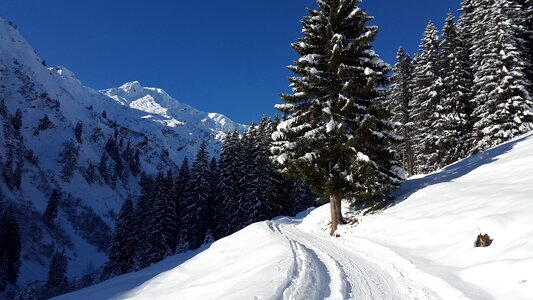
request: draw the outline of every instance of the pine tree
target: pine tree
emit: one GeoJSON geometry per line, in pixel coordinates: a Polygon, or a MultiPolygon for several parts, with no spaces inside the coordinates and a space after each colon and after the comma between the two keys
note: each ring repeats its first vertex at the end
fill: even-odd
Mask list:
{"type": "Polygon", "coordinates": [[[395,131],[402,139],[398,149],[402,157],[403,168],[407,171],[408,175],[414,175],[414,156],[411,138],[412,127],[411,116],[411,104],[413,96],[412,87],[412,75],[413,71],[412,62],[410,57],[401,46],[396,54],[397,62],[394,68],[394,74],[392,77],[392,86],[390,96],[390,110],[391,110],[396,129],[395,131]]]}
{"type": "Polygon", "coordinates": [[[134,229],[135,231],[134,208],[131,198],[127,198],[123,204],[116,222],[115,229],[115,233],[110,243],[108,250],[108,261],[104,267],[104,273],[108,276],[112,276],[119,275],[133,271],[134,267],[135,244],[134,229]]]}
{"type": "Polygon", "coordinates": [[[83,127],[83,123],[80,121],[76,123],[75,130],[74,129],[76,141],[81,144],[82,144],[83,140],[82,139],[83,127]]]}
{"type": "Polygon", "coordinates": [[[62,250],[62,252],[57,251],[52,258],[49,267],[47,280],[45,284],[43,293],[46,298],[52,298],[52,297],[66,293],[69,291],[69,285],[68,280],[66,276],[68,265],[67,258],[62,250]]]}
{"type": "Polygon", "coordinates": [[[442,152],[439,168],[447,165],[467,156],[468,151],[471,147],[470,142],[470,135],[472,131],[472,124],[471,119],[472,107],[470,102],[472,97],[473,78],[470,69],[471,63],[469,57],[468,50],[465,46],[465,36],[456,22],[453,15],[449,12],[443,31],[443,40],[441,46],[442,51],[443,83],[443,96],[442,100],[444,124],[441,148],[446,149],[442,152]]]}
{"type": "Polygon", "coordinates": [[[10,207],[1,211],[0,212],[0,292],[5,288],[6,283],[15,284],[17,280],[21,263],[20,260],[20,256],[21,246],[19,225],[10,207]]]}
{"type": "Polygon", "coordinates": [[[238,203],[237,208],[233,213],[240,216],[243,219],[241,224],[238,225],[238,229],[248,225],[262,218],[262,209],[265,199],[261,198],[260,184],[262,173],[257,169],[262,166],[258,160],[258,151],[257,147],[258,141],[257,126],[254,122],[240,141],[242,146],[239,148],[240,174],[242,174],[239,180],[236,198],[238,203]]]}
{"type": "Polygon", "coordinates": [[[189,185],[190,175],[190,171],[189,162],[187,156],[183,160],[179,170],[173,190],[174,195],[173,196],[174,206],[176,213],[175,236],[177,243],[177,252],[182,252],[186,251],[188,247],[187,243],[186,234],[181,231],[182,228],[181,221],[184,217],[184,213],[185,193],[189,185]]]}
{"type": "Polygon", "coordinates": [[[172,172],[168,171],[166,178],[162,171],[158,175],[156,179],[157,194],[156,201],[154,205],[154,211],[155,221],[151,237],[152,245],[154,247],[156,258],[153,260],[158,261],[170,255],[174,254],[176,247],[175,227],[177,223],[177,217],[175,208],[175,204],[172,198],[172,191],[174,183],[172,172]]]}
{"type": "Polygon", "coordinates": [[[400,179],[395,172],[398,166],[393,152],[390,148],[392,128],[388,120],[389,114],[385,109],[380,89],[386,82],[387,65],[381,61],[370,45],[377,32],[377,28],[365,25],[372,18],[356,6],[359,0],[318,0],[318,8],[302,19],[303,37],[291,45],[301,57],[290,69],[297,75],[290,79],[293,94],[281,95],[286,104],[277,106],[288,118],[279,124],[274,136],[273,154],[283,170],[303,178],[315,192],[325,199],[330,198],[332,223],[331,234],[336,231],[337,224],[344,222],[341,212],[341,197],[347,196],[357,203],[373,204],[387,199],[389,191],[399,183],[400,179]]]}
{"type": "Polygon", "coordinates": [[[154,205],[156,201],[156,188],[153,178],[142,173],[141,178],[141,193],[135,213],[135,248],[135,270],[141,269],[155,262],[151,261],[152,251],[152,245],[150,245],[151,239],[152,229],[155,223],[155,212],[154,205]]]}
{"type": "Polygon", "coordinates": [[[429,22],[424,33],[420,46],[420,50],[414,60],[413,86],[412,117],[414,123],[413,128],[413,149],[415,153],[415,173],[425,173],[433,171],[439,168],[443,148],[440,144],[443,133],[443,118],[444,108],[442,105],[442,85],[440,55],[440,40],[436,29],[432,22],[429,22]]]}
{"type": "Polygon", "coordinates": [[[311,207],[315,205],[315,199],[317,198],[309,189],[306,185],[304,181],[297,179],[291,179],[286,182],[289,197],[293,203],[291,207],[285,208],[287,212],[293,215],[311,207]]]}
{"type": "Polygon", "coordinates": [[[219,177],[219,171],[218,162],[216,158],[212,157],[209,164],[208,178],[209,190],[209,195],[207,201],[207,210],[205,220],[206,225],[207,229],[205,245],[207,239],[209,243],[210,242],[214,241],[213,233],[216,227],[215,223],[215,212],[216,200],[217,188],[219,177]]]}
{"type": "Polygon", "coordinates": [[[54,189],[49,199],[45,210],[42,217],[45,224],[50,227],[54,224],[57,217],[58,212],[59,192],[57,189],[54,189]]]}
{"type": "Polygon", "coordinates": [[[525,73],[527,63],[520,49],[524,49],[523,40],[519,38],[524,20],[520,7],[509,0],[495,0],[491,5],[484,20],[486,31],[484,35],[474,42],[472,56],[475,81],[474,90],[475,94],[474,99],[475,108],[473,112],[475,136],[476,143],[472,151],[473,153],[487,149],[533,129],[533,103],[528,91],[530,84],[525,73]]]}
{"type": "Polygon", "coordinates": [[[85,177],[86,180],[88,184],[93,184],[95,181],[96,171],[94,165],[90,161],[89,164],[86,170],[85,177]]]}
{"type": "Polygon", "coordinates": [[[519,32],[519,36],[523,41],[523,49],[519,49],[523,54],[524,59],[526,63],[525,71],[527,79],[530,84],[529,91],[530,96],[533,97],[533,18],[530,16],[533,16],[533,0],[515,0],[516,3],[520,5],[519,9],[515,17],[521,26],[520,25],[519,32]]]}
{"type": "Polygon", "coordinates": [[[18,137],[20,136],[20,130],[22,126],[22,111],[19,109],[17,109],[15,114],[12,118],[11,121],[13,128],[15,132],[15,136],[18,137]]]}
{"type": "Polygon", "coordinates": [[[207,205],[209,194],[209,183],[207,179],[209,175],[209,161],[206,148],[207,147],[206,142],[202,142],[197,153],[195,160],[192,166],[189,187],[185,194],[185,200],[183,204],[183,217],[181,221],[182,228],[184,228],[187,239],[190,249],[195,249],[201,246],[206,234],[208,227],[205,221],[209,208],[207,205]]]}
{"type": "Polygon", "coordinates": [[[240,165],[238,154],[239,146],[239,135],[236,131],[226,136],[220,158],[219,167],[219,180],[217,188],[216,205],[216,210],[218,213],[216,217],[216,227],[214,231],[214,235],[215,239],[219,239],[236,231],[243,222],[243,216],[236,214],[238,204],[236,195],[238,194],[238,184],[241,177],[239,165],[240,165]]]}
{"type": "MultiPolygon", "coordinates": [[[[533,18],[530,17],[533,15],[533,0],[522,0],[523,4],[524,12],[525,16],[530,16],[526,20],[526,40],[527,40],[529,63],[533,65],[533,18]]],[[[528,81],[532,84],[529,92],[532,97],[533,93],[533,66],[528,69],[528,81]]]]}
{"type": "Polygon", "coordinates": [[[100,173],[106,184],[109,183],[109,177],[107,164],[107,160],[108,160],[106,152],[102,152],[102,153],[98,168],[100,173]]]}

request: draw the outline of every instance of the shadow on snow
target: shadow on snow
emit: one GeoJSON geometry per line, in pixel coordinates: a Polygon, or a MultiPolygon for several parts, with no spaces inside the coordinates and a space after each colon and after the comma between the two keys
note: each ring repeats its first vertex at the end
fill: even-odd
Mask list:
{"type": "Polygon", "coordinates": [[[509,152],[519,143],[531,137],[533,135],[526,135],[477,154],[447,166],[442,169],[419,178],[409,179],[404,182],[397,191],[393,192],[396,199],[389,207],[397,205],[405,200],[414,193],[422,189],[433,185],[452,181],[469,173],[482,166],[493,162],[497,160],[499,156],[509,152]]]}

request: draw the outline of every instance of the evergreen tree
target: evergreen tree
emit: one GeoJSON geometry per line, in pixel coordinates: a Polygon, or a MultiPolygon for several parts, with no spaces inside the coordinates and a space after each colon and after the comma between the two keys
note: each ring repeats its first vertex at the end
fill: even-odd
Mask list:
{"type": "Polygon", "coordinates": [[[377,28],[365,25],[372,18],[356,6],[359,0],[318,0],[318,8],[302,19],[303,37],[291,45],[301,57],[290,69],[297,75],[290,79],[293,94],[281,95],[286,104],[277,106],[288,118],[279,124],[274,136],[273,155],[283,170],[303,178],[315,192],[325,199],[330,198],[332,222],[331,235],[336,231],[337,224],[344,222],[341,212],[341,197],[347,196],[357,203],[373,204],[387,199],[390,190],[401,181],[395,172],[398,167],[394,152],[390,150],[391,130],[388,113],[384,108],[380,87],[386,83],[387,65],[381,61],[370,45],[377,32],[377,28]]]}
{"type": "Polygon", "coordinates": [[[0,292],[4,289],[7,283],[14,284],[16,283],[19,272],[21,262],[20,261],[20,253],[21,249],[20,234],[18,223],[13,214],[11,208],[0,210],[0,287],[0,292]]]}
{"type": "Polygon", "coordinates": [[[201,246],[208,228],[206,221],[206,217],[208,214],[208,208],[207,203],[209,196],[209,183],[207,179],[209,175],[209,161],[206,148],[206,143],[202,142],[198,151],[194,162],[192,166],[189,186],[185,194],[183,206],[183,216],[181,224],[188,242],[190,249],[195,249],[201,246]]]}
{"type": "Polygon", "coordinates": [[[208,180],[209,186],[209,194],[207,202],[207,209],[205,221],[207,225],[208,235],[206,232],[206,241],[203,243],[214,241],[213,233],[216,227],[214,223],[215,221],[215,214],[216,198],[217,188],[219,177],[219,169],[217,159],[213,156],[209,164],[208,180]]]}
{"type": "Polygon", "coordinates": [[[516,3],[520,5],[519,9],[516,13],[515,17],[521,26],[520,27],[518,32],[520,37],[523,41],[523,49],[519,49],[523,54],[524,59],[527,65],[525,71],[528,81],[530,84],[529,93],[532,98],[533,96],[533,16],[533,0],[515,0],[516,3]]]}
{"type": "Polygon", "coordinates": [[[471,63],[469,58],[468,49],[465,48],[465,37],[460,28],[456,23],[453,15],[449,12],[443,31],[443,40],[441,45],[443,61],[442,65],[443,69],[443,96],[442,100],[444,124],[441,148],[446,150],[441,152],[442,155],[439,167],[443,167],[467,156],[468,151],[471,147],[469,137],[472,131],[472,125],[471,118],[472,108],[470,103],[472,96],[473,79],[470,70],[471,63]]]}
{"type": "Polygon", "coordinates": [[[134,212],[134,207],[131,198],[127,198],[123,204],[116,222],[115,229],[115,233],[110,243],[108,250],[108,261],[104,267],[104,273],[108,276],[112,276],[119,275],[130,272],[134,269],[135,241],[134,232],[135,227],[134,212]]]}
{"type": "Polygon", "coordinates": [[[102,153],[98,168],[99,171],[106,184],[109,182],[109,177],[107,164],[107,160],[108,160],[106,152],[102,152],[102,153]]]}
{"type": "Polygon", "coordinates": [[[81,144],[83,142],[82,139],[83,127],[83,123],[80,121],[76,123],[75,130],[74,129],[76,141],[81,144]]]}
{"type": "Polygon", "coordinates": [[[95,181],[96,171],[94,166],[91,162],[90,161],[86,171],[85,178],[88,184],[93,184],[95,181]]]}
{"type": "Polygon", "coordinates": [[[156,201],[154,204],[154,213],[155,221],[151,235],[151,242],[155,256],[153,260],[158,261],[170,255],[174,254],[176,247],[175,227],[177,223],[177,219],[174,201],[172,199],[172,190],[174,182],[172,172],[168,171],[166,178],[163,172],[159,172],[156,181],[157,192],[156,201]]]}
{"type": "Polygon", "coordinates": [[[69,291],[69,285],[68,280],[66,276],[68,265],[67,258],[62,250],[62,252],[57,251],[52,258],[49,267],[47,280],[44,287],[43,293],[46,298],[52,298],[52,297],[66,293],[69,291]]]}
{"type": "Polygon", "coordinates": [[[276,169],[270,158],[270,147],[272,143],[271,137],[275,127],[271,126],[271,122],[264,115],[261,122],[254,131],[250,132],[253,146],[251,152],[248,156],[251,157],[253,162],[247,172],[250,173],[256,190],[256,199],[250,197],[246,200],[251,201],[246,207],[248,210],[247,215],[249,216],[248,223],[266,220],[276,216],[289,213],[293,205],[294,207],[293,199],[286,199],[285,180],[276,169]]]}
{"type": "Polygon", "coordinates": [[[176,214],[177,217],[175,227],[175,237],[177,241],[177,252],[183,252],[187,250],[188,246],[185,232],[184,231],[182,235],[181,226],[182,228],[181,221],[184,217],[184,213],[185,193],[189,185],[190,175],[190,171],[189,162],[187,157],[185,157],[182,162],[175,182],[173,191],[174,193],[173,197],[176,214]]]}
{"type": "Polygon", "coordinates": [[[239,179],[238,187],[236,196],[237,208],[233,213],[241,217],[243,221],[238,224],[238,229],[248,225],[262,218],[262,208],[264,199],[261,197],[260,184],[262,174],[255,168],[261,167],[258,158],[258,151],[257,147],[258,141],[257,127],[254,122],[250,127],[248,132],[244,135],[240,141],[241,147],[239,147],[238,157],[240,162],[240,172],[241,176],[239,179]]]}
{"type": "Polygon", "coordinates": [[[153,178],[142,173],[141,180],[141,193],[135,213],[135,242],[136,246],[135,257],[135,265],[134,269],[137,270],[148,266],[155,262],[150,259],[152,254],[150,245],[151,239],[152,229],[155,223],[155,211],[154,206],[156,199],[156,188],[153,178]]]}
{"type": "Polygon", "coordinates": [[[15,114],[12,118],[11,121],[13,128],[15,132],[15,136],[18,137],[20,136],[20,130],[22,126],[22,111],[19,109],[17,109],[15,114]]]}
{"type": "Polygon", "coordinates": [[[515,4],[510,0],[494,0],[489,7],[486,17],[483,21],[487,30],[478,40],[474,40],[472,56],[475,82],[474,89],[475,94],[474,99],[475,108],[473,112],[475,136],[476,143],[472,151],[473,153],[487,149],[533,129],[533,103],[528,91],[530,84],[525,73],[527,63],[520,49],[524,49],[523,40],[518,37],[522,32],[523,16],[519,5],[515,4]]]}
{"type": "Polygon", "coordinates": [[[411,118],[411,102],[413,97],[412,86],[412,75],[413,71],[411,57],[400,47],[396,55],[397,62],[394,68],[394,74],[392,77],[392,86],[390,96],[390,109],[392,113],[393,120],[396,128],[395,133],[402,137],[402,141],[398,149],[401,154],[402,158],[403,167],[411,177],[414,173],[414,156],[411,138],[412,127],[411,118]]]}
{"type": "Polygon", "coordinates": [[[218,239],[237,231],[242,223],[243,216],[236,214],[238,204],[236,196],[238,192],[238,184],[241,176],[239,167],[240,163],[238,155],[239,146],[239,135],[236,131],[227,135],[225,139],[220,158],[219,167],[219,179],[217,189],[216,204],[215,206],[218,213],[216,217],[216,227],[214,231],[214,238],[218,239]]]}
{"type": "Polygon", "coordinates": [[[413,139],[413,149],[415,153],[415,173],[426,173],[438,169],[441,164],[440,158],[444,149],[441,144],[441,139],[443,136],[443,119],[444,109],[442,105],[442,85],[440,55],[440,40],[436,29],[432,22],[429,22],[424,33],[420,46],[420,50],[414,61],[413,85],[412,118],[414,122],[413,139]]]}
{"type": "Polygon", "coordinates": [[[54,189],[49,199],[45,210],[42,217],[45,224],[50,227],[54,224],[57,217],[58,212],[59,192],[57,189],[54,189]]]}
{"type": "Polygon", "coordinates": [[[292,215],[296,214],[315,205],[315,199],[317,198],[309,189],[306,185],[304,181],[297,179],[290,179],[287,182],[288,189],[287,187],[289,197],[293,204],[291,207],[287,207],[286,211],[292,215]]]}

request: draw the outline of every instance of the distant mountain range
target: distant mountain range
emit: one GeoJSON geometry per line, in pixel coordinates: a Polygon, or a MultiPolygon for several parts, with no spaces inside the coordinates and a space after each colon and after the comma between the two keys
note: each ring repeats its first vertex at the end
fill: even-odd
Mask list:
{"type": "Polygon", "coordinates": [[[49,259],[56,250],[65,250],[69,260],[69,275],[78,277],[100,266],[106,259],[104,250],[111,234],[118,210],[126,197],[138,194],[141,172],[152,174],[160,170],[176,169],[186,155],[193,159],[201,142],[206,141],[211,156],[218,156],[225,135],[235,130],[244,131],[247,126],[233,122],[222,114],[202,112],[173,98],[161,89],[144,87],[138,81],[127,83],[117,88],[100,91],[85,86],[65,67],[48,67],[12,24],[0,18],[0,165],[2,172],[0,180],[0,203],[4,209],[7,205],[13,207],[22,231],[22,265],[18,283],[22,284],[38,280],[45,280],[49,259]],[[40,218],[54,188],[60,191],[59,214],[54,226],[46,227],[40,218]]]}

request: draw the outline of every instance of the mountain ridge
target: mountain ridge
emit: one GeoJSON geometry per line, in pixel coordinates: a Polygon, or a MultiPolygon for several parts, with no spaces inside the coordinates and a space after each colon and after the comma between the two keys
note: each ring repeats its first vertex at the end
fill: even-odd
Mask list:
{"type": "Polygon", "coordinates": [[[86,86],[66,66],[48,67],[13,25],[0,18],[0,165],[2,172],[0,179],[0,211],[10,206],[19,222],[22,240],[22,264],[18,283],[22,286],[28,283],[45,280],[49,261],[54,251],[64,250],[69,260],[69,278],[80,277],[95,270],[106,260],[105,249],[121,204],[129,196],[136,197],[140,191],[139,184],[141,173],[154,174],[160,170],[176,170],[185,157],[193,158],[203,140],[206,144],[210,156],[218,156],[225,135],[235,130],[242,132],[248,127],[219,114],[202,112],[173,98],[162,89],[142,87],[138,81],[120,87],[99,91],[86,86]],[[41,216],[54,189],[60,190],[61,197],[57,219],[52,227],[43,226],[41,216]],[[128,101],[120,97],[119,89],[134,89],[145,98],[129,96],[128,101]],[[143,104],[159,105],[161,111],[153,110],[143,104]]]}

